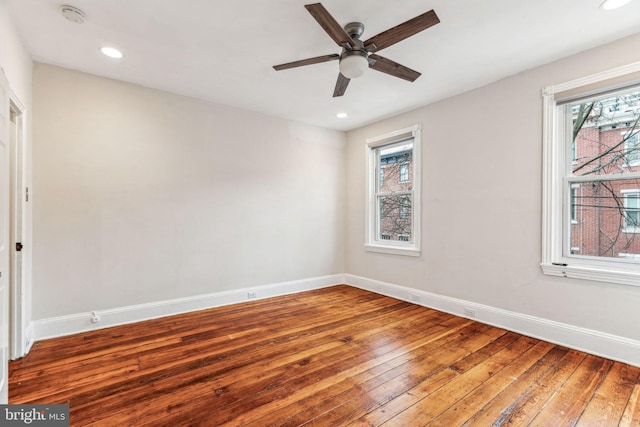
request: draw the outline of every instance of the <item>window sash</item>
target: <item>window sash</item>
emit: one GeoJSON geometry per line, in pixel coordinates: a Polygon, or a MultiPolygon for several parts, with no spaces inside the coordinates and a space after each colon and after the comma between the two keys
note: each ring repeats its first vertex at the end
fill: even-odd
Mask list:
{"type": "Polygon", "coordinates": [[[376,196],[377,201],[376,236],[378,240],[391,240],[395,242],[411,242],[413,234],[412,202],[413,192],[399,192],[397,193],[381,193],[376,196]],[[392,211],[390,214],[384,208],[384,200],[388,198],[397,199],[397,201],[392,201],[392,211]],[[391,229],[385,227],[384,220],[390,223],[391,229]],[[399,236],[409,236],[409,239],[400,239],[399,236]],[[404,226],[403,222],[409,222],[408,228],[404,226]],[[387,235],[392,236],[389,238],[382,238],[387,235]],[[392,238],[395,234],[398,238],[396,239],[392,238]]]}

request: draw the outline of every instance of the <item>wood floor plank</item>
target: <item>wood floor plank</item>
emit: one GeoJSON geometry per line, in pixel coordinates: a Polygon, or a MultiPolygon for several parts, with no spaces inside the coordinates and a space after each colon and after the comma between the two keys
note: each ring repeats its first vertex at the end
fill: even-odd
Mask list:
{"type": "Polygon", "coordinates": [[[595,425],[640,425],[640,368],[608,360],[346,285],[221,307],[37,342],[27,357],[10,363],[9,403],[69,403],[72,426],[297,426],[464,425],[595,425]]]}
{"type": "MultiPolygon", "coordinates": [[[[257,421],[264,422],[269,419],[271,414],[281,414],[288,405],[297,403],[303,399],[308,406],[313,401],[323,400],[323,396],[327,397],[337,394],[342,386],[355,383],[359,384],[372,371],[376,371],[379,365],[388,363],[400,357],[405,358],[408,352],[415,348],[424,347],[429,342],[453,333],[453,329],[436,324],[429,330],[425,327],[422,332],[410,335],[411,339],[399,345],[380,345],[384,342],[378,342],[374,344],[376,357],[351,356],[341,359],[335,364],[335,359],[326,366],[321,366],[319,370],[309,364],[309,368],[316,369],[311,377],[306,378],[300,377],[295,379],[293,384],[286,382],[282,384],[285,388],[292,387],[301,391],[291,398],[283,399],[272,397],[270,392],[260,396],[264,404],[246,411],[241,417],[234,419],[234,422],[242,422],[250,424],[257,421]]],[[[417,325],[410,329],[414,331],[418,330],[417,325]]],[[[289,408],[287,412],[293,410],[289,408]]]]}
{"type": "Polygon", "coordinates": [[[588,403],[610,369],[613,363],[612,361],[595,356],[589,355],[581,363],[553,397],[551,398],[534,419],[530,426],[547,426],[551,424],[558,426],[573,426],[580,417],[588,403]]]}
{"type": "Polygon", "coordinates": [[[477,413],[475,411],[481,412],[483,407],[487,405],[506,388],[519,378],[527,370],[553,349],[554,345],[546,342],[537,342],[535,345],[523,353],[504,368],[497,372],[435,418],[429,425],[448,427],[449,426],[460,426],[464,424],[477,413]]]}
{"type": "MultiPolygon", "coordinates": [[[[470,332],[475,336],[476,325],[469,325],[467,321],[460,330],[460,334],[451,334],[444,336],[433,342],[433,346],[423,346],[393,360],[397,364],[383,374],[375,376],[358,376],[349,381],[349,389],[338,395],[328,388],[325,396],[319,396],[311,401],[302,401],[297,403],[302,407],[299,413],[281,425],[298,425],[306,420],[312,420],[311,424],[334,424],[340,420],[350,420],[363,415],[391,400],[396,396],[407,391],[437,371],[447,369],[446,356],[453,360],[465,353],[463,349],[458,353],[450,351],[450,346],[467,341],[471,335],[465,332],[470,332]],[[357,402],[369,398],[370,405],[362,405],[357,402]]],[[[449,328],[453,331],[455,327],[452,324],[449,328]]],[[[387,362],[387,367],[392,366],[387,362]]]]}
{"type": "MultiPolygon", "coordinates": [[[[362,416],[357,423],[361,425],[380,425],[394,417],[432,393],[450,382],[461,374],[459,370],[451,368],[458,362],[469,360],[470,355],[482,351],[483,358],[474,358],[478,364],[505,347],[517,339],[518,335],[498,329],[489,327],[489,329],[478,330],[471,336],[464,336],[461,340],[453,342],[439,350],[428,355],[426,359],[413,366],[414,371],[418,365],[417,372],[412,372],[408,375],[414,375],[418,381],[398,395],[388,399],[376,409],[362,416]]],[[[466,366],[472,366],[465,362],[466,366]]]]}
{"type": "Polygon", "coordinates": [[[626,407],[620,422],[620,426],[640,426],[640,384],[636,383],[627,403],[626,407]]]}
{"type": "Polygon", "coordinates": [[[583,360],[586,358],[587,354],[573,350],[569,350],[564,356],[541,377],[532,382],[524,392],[518,395],[514,395],[512,403],[505,407],[502,413],[491,426],[527,426],[540,411],[551,397],[555,394],[583,360]]]}
{"type": "Polygon", "coordinates": [[[513,361],[513,359],[519,357],[536,343],[528,337],[521,337],[511,343],[502,350],[492,355],[472,368],[467,370],[431,394],[425,397],[390,420],[387,425],[409,425],[414,424],[425,425],[430,422],[477,387],[486,381],[513,361]]]}
{"type": "Polygon", "coordinates": [[[497,426],[505,424],[511,414],[510,410],[514,402],[514,396],[524,396],[529,387],[534,384],[560,360],[567,353],[568,349],[563,347],[555,346],[532,366],[501,391],[498,395],[469,418],[463,425],[466,427],[470,427],[479,425],[484,426],[497,426]]]}
{"type": "Polygon", "coordinates": [[[605,426],[618,425],[620,422],[628,401],[624,402],[631,394],[640,374],[640,368],[630,366],[616,361],[592,399],[589,401],[587,406],[581,415],[576,426],[584,427],[593,426],[605,426]]]}

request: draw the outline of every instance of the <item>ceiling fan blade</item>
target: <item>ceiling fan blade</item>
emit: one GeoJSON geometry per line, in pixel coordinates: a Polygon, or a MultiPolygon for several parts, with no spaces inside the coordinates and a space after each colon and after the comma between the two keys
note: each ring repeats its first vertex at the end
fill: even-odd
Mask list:
{"type": "Polygon", "coordinates": [[[273,66],[274,69],[278,71],[286,69],[326,62],[334,60],[338,60],[341,56],[338,54],[331,54],[291,62],[283,64],[273,66]]]}
{"type": "Polygon", "coordinates": [[[368,52],[373,52],[384,49],[434,25],[438,24],[440,21],[434,10],[431,10],[427,12],[370,38],[363,43],[368,52]]]}
{"type": "Polygon", "coordinates": [[[372,53],[369,58],[374,60],[374,63],[370,64],[370,68],[411,82],[415,81],[421,74],[421,73],[388,59],[372,53]]]}
{"type": "Polygon", "coordinates": [[[350,81],[351,80],[340,73],[339,73],[335,88],[334,90],[333,97],[338,97],[344,95],[345,92],[350,81]]]}
{"type": "Polygon", "coordinates": [[[325,31],[339,46],[343,46],[346,44],[352,47],[355,45],[354,41],[329,13],[320,3],[305,5],[305,7],[325,31]]]}

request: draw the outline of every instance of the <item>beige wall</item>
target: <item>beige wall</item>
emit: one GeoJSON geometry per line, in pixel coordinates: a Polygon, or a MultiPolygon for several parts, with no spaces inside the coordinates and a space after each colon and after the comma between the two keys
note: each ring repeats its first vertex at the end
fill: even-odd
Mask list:
{"type": "Polygon", "coordinates": [[[105,309],[344,272],[344,164],[345,134],[308,126],[43,64],[34,65],[34,176],[36,191],[34,195],[34,319],[105,309]]]}
{"type": "Polygon", "coordinates": [[[448,296],[635,339],[640,339],[640,288],[544,276],[539,266],[541,258],[542,111],[541,91],[544,87],[640,60],[640,34],[505,79],[489,85],[348,133],[347,158],[347,222],[346,271],[352,274],[448,296]],[[364,250],[365,168],[365,139],[421,122],[423,139],[422,226],[423,255],[417,258],[368,253],[364,250]]]}
{"type": "Polygon", "coordinates": [[[10,17],[6,1],[0,0],[0,64],[8,78],[12,90],[20,99],[24,104],[30,106],[31,102],[32,62],[31,57],[23,45],[15,27],[10,17]]]}

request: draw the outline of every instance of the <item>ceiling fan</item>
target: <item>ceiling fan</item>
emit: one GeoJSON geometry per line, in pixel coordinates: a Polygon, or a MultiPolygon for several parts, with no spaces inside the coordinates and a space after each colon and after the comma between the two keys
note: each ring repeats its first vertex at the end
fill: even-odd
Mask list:
{"type": "Polygon", "coordinates": [[[362,76],[368,67],[373,69],[411,82],[415,81],[421,73],[376,54],[376,52],[399,42],[440,22],[439,18],[433,10],[429,11],[368,39],[364,42],[359,39],[364,31],[364,24],[357,22],[347,23],[343,29],[324,7],[319,3],[305,5],[305,7],[325,31],[342,49],[341,54],[330,54],[282,64],[272,67],[277,71],[335,60],[339,60],[339,73],[333,95],[335,97],[344,95],[350,80],[362,76]]]}

